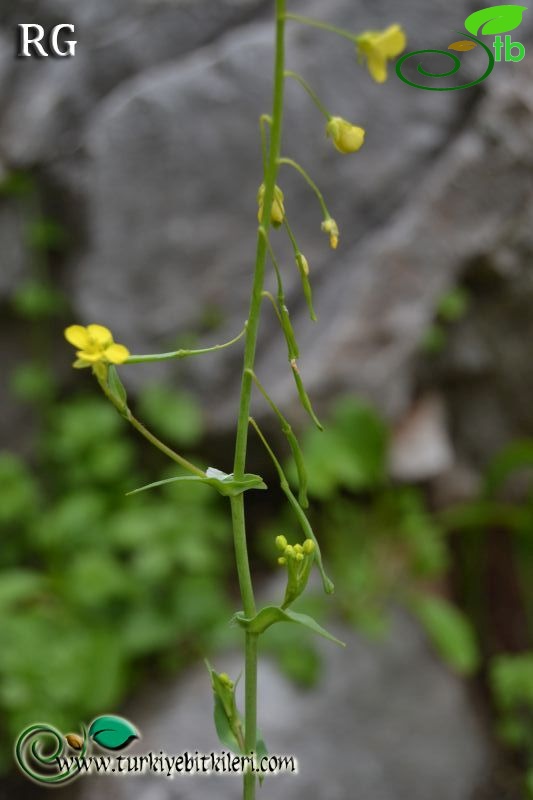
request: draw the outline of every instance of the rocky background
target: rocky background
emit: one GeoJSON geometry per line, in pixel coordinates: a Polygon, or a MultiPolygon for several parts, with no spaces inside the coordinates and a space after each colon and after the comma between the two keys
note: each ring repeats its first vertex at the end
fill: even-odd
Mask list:
{"type": "MultiPolygon", "coordinates": [[[[314,200],[297,174],[282,174],[289,217],[311,266],[319,323],[309,322],[291,259],[287,259],[288,302],[302,350],[301,372],[322,411],[339,392],[355,390],[371,398],[390,419],[410,427],[419,390],[442,393],[454,436],[453,449],[445,445],[441,401],[425,403],[421,417],[433,446],[396,458],[397,472],[413,478],[436,474],[452,464],[455,452],[475,465],[509,438],[533,431],[527,388],[533,379],[528,347],[531,237],[528,221],[531,181],[531,63],[500,64],[486,82],[466,92],[420,92],[400,83],[394,75],[380,87],[356,63],[351,43],[308,29],[290,26],[288,65],[304,74],[331,110],[367,127],[367,144],[357,156],[343,159],[325,140],[322,119],[298,85],[288,85],[284,151],[307,166],[321,187],[341,228],[341,248],[333,255],[327,246],[314,200]],[[469,318],[452,332],[453,346],[420,373],[420,342],[432,320],[438,300],[448,288],[465,281],[472,290],[469,318]]],[[[56,278],[71,298],[73,319],[109,323],[118,339],[138,352],[165,349],[181,334],[194,332],[204,344],[232,337],[244,324],[253,263],[257,185],[260,181],[258,115],[269,107],[271,60],[270,2],[255,0],[136,0],[77,4],[48,0],[0,10],[0,170],[25,169],[36,177],[44,205],[69,232],[69,248],[56,267],[56,278]],[[77,54],[74,59],[14,59],[14,25],[22,20],[50,25],[67,20],[76,24],[77,54]]],[[[432,2],[430,21],[424,0],[354,2],[302,3],[293,6],[352,29],[377,28],[397,19],[408,30],[409,48],[442,47],[441,36],[458,27],[474,6],[468,3],[432,2]]],[[[233,423],[240,352],[236,349],[192,365],[181,373],[206,403],[211,427],[225,432],[233,423]]],[[[272,312],[265,310],[257,373],[282,403],[295,406],[293,386],[272,312]]],[[[12,201],[7,198],[0,202],[0,228],[3,252],[0,288],[4,304],[29,267],[12,201]]],[[[2,346],[7,361],[12,359],[18,332],[5,329],[2,346]]],[[[153,376],[148,368],[130,368],[125,377],[132,385],[153,376]]],[[[527,43],[532,29],[525,14],[519,37],[527,43]]],[[[464,73],[473,78],[478,66],[464,59],[464,73]]],[[[6,399],[5,434],[13,427],[6,399]]],[[[57,339],[58,362],[64,362],[63,344],[57,339]]],[[[281,233],[275,244],[285,252],[281,233]]]]}
{"type": "MultiPolygon", "coordinates": [[[[342,392],[356,392],[370,399],[395,426],[391,471],[399,479],[432,480],[441,500],[469,494],[488,458],[510,439],[533,434],[531,337],[533,300],[531,204],[533,197],[533,61],[498,66],[486,82],[465,92],[419,92],[403,84],[393,75],[379,87],[357,63],[350,43],[293,25],[288,36],[288,66],[304,74],[331,111],[366,127],[368,140],[359,155],[342,158],[325,139],[322,119],[298,85],[288,85],[284,153],[299,160],[316,179],[341,230],[341,245],[334,255],[327,246],[314,199],[296,173],[281,174],[289,219],[310,264],[319,322],[310,323],[291,258],[285,258],[288,306],[301,344],[301,373],[321,412],[342,392]],[[469,312],[447,332],[447,347],[431,356],[421,347],[442,296],[457,284],[469,291],[469,312]]],[[[54,262],[54,279],[70,299],[72,321],[105,323],[134,352],[162,351],[192,331],[201,345],[224,341],[243,328],[252,273],[260,164],[258,116],[269,109],[272,53],[271,0],[95,0],[75,4],[62,0],[23,1],[0,8],[0,175],[21,169],[34,177],[44,209],[68,231],[68,246],[54,262]],[[75,59],[15,59],[15,24],[20,22],[75,23],[78,45],[75,59]]],[[[321,718],[363,684],[372,697],[374,671],[397,665],[407,710],[395,730],[393,717],[376,722],[368,757],[359,749],[365,798],[441,797],[446,800],[466,800],[481,783],[488,745],[474,723],[463,689],[421,657],[428,698],[439,699],[429,719],[407,666],[419,645],[416,632],[400,619],[395,654],[374,651],[364,680],[358,675],[317,714],[321,718]],[[437,720],[444,721],[431,750],[443,753],[441,764],[427,763],[421,773],[418,754],[437,720]],[[411,725],[411,751],[402,751],[386,775],[379,768],[383,751],[400,748],[405,724],[411,725]],[[453,759],[463,760],[457,783],[453,781],[453,759]],[[416,765],[406,777],[405,762],[416,765]]],[[[445,46],[444,41],[479,4],[438,0],[361,0],[293,1],[291,8],[358,31],[399,21],[407,31],[410,50],[445,46]]],[[[0,197],[2,337],[0,346],[5,376],[27,348],[27,333],[9,312],[13,291],[31,274],[20,211],[12,197],[0,197]]],[[[211,430],[222,437],[233,429],[241,353],[238,347],[180,369],[180,382],[194,389],[206,409],[211,430]]],[[[299,413],[276,319],[266,306],[256,370],[275,398],[295,416],[299,413]]],[[[25,415],[1,388],[0,437],[10,446],[24,438],[25,415]]],[[[132,367],[123,371],[129,387],[161,375],[157,369],[132,367]]],[[[70,355],[58,330],[53,351],[59,372],[68,372],[70,355]]],[[[345,798],[348,775],[319,796],[345,798]]],[[[519,39],[527,45],[532,40],[533,20],[525,15],[519,39]]],[[[330,735],[352,741],[354,732],[331,726],[330,735]]],[[[466,77],[480,75],[475,57],[463,67],[466,77]]],[[[142,797],[167,797],[167,789],[148,787],[142,797]]],[[[289,256],[281,232],[274,237],[280,253],[289,256]]],[[[280,688],[269,675],[273,699],[280,688]]],[[[359,703],[352,720],[365,718],[359,703]]]]}

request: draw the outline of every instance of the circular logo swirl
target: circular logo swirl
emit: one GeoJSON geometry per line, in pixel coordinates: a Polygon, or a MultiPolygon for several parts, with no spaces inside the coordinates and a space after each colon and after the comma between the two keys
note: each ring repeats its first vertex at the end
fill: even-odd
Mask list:
{"type": "MultiPolygon", "coordinates": [[[[65,744],[65,738],[57,729],[50,725],[42,724],[35,724],[21,732],[15,746],[15,755],[17,763],[24,773],[36,782],[50,784],[56,784],[72,779],[80,770],[79,765],[75,764],[60,771],[57,759],[63,755],[65,744]]],[[[81,757],[85,756],[87,749],[87,737],[85,727],[83,727],[83,745],[78,755],[81,757]]]]}
{"type": "Polygon", "coordinates": [[[445,50],[440,50],[432,49],[415,51],[405,54],[399,58],[396,64],[396,72],[399,78],[405,83],[415,88],[431,91],[450,91],[464,89],[477,85],[486,79],[493,70],[495,62],[494,56],[489,47],[483,42],[471,35],[462,33],[461,35],[466,36],[473,41],[481,46],[487,54],[489,63],[485,72],[480,78],[465,84],[454,86],[429,86],[416,83],[407,78],[402,71],[404,63],[412,57],[430,53],[436,53],[447,57],[452,60],[453,64],[452,68],[446,72],[435,73],[425,70],[421,63],[418,64],[417,69],[419,73],[425,77],[441,79],[448,77],[457,73],[461,66],[461,61],[457,56],[445,50]]]}

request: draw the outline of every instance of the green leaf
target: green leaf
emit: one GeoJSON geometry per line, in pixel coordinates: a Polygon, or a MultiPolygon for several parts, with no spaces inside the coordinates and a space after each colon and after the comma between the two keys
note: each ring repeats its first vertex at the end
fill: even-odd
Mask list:
{"type": "Polygon", "coordinates": [[[215,699],[214,710],[214,721],[217,734],[221,743],[237,754],[242,754],[243,750],[237,735],[240,731],[241,743],[243,740],[243,730],[242,721],[237,709],[235,698],[235,684],[222,681],[223,675],[216,672],[209,662],[204,660],[210,676],[215,699]]]}
{"type": "Polygon", "coordinates": [[[126,390],[118,374],[118,371],[114,365],[110,365],[108,368],[108,385],[112,396],[116,404],[118,409],[125,409],[127,402],[127,395],[126,390]]]}
{"type": "Polygon", "coordinates": [[[242,752],[236,737],[232,730],[230,723],[223,706],[222,701],[219,696],[214,694],[214,722],[216,731],[220,742],[234,753],[241,754],[242,752]]]}
{"type": "Polygon", "coordinates": [[[53,399],[55,391],[55,376],[48,366],[37,362],[30,361],[21,363],[15,368],[9,378],[9,389],[17,399],[30,403],[39,403],[44,405],[53,399]]]}
{"type": "Polygon", "coordinates": [[[139,734],[135,727],[127,720],[116,716],[100,716],[92,722],[88,734],[95,742],[104,748],[110,750],[120,750],[125,748],[133,739],[139,738],[139,734]]]}
{"type": "Polygon", "coordinates": [[[4,614],[18,604],[23,603],[34,602],[47,588],[47,578],[40,572],[22,568],[12,568],[0,572],[0,610],[4,614]]]}
{"type": "Polygon", "coordinates": [[[238,480],[234,478],[233,474],[226,474],[214,468],[208,468],[205,473],[205,477],[195,476],[178,476],[155,482],[139,488],[128,493],[129,496],[152,488],[179,481],[186,481],[206,484],[216,489],[221,495],[229,497],[238,495],[248,490],[253,489],[264,490],[268,488],[260,476],[253,474],[245,474],[242,480],[238,480]]]}
{"type": "Polygon", "coordinates": [[[498,706],[503,710],[508,711],[523,709],[533,710],[533,651],[517,654],[505,654],[494,657],[491,662],[490,669],[490,675],[491,687],[498,706]]]}
{"type": "Polygon", "coordinates": [[[482,9],[471,14],[465,21],[465,27],[467,31],[474,35],[480,33],[488,36],[497,34],[506,33],[515,29],[521,24],[523,13],[528,8],[517,5],[510,5],[506,4],[482,9]]]}
{"type": "MultiPolygon", "coordinates": [[[[464,317],[468,310],[470,297],[468,292],[461,287],[456,287],[442,295],[437,305],[437,315],[440,320],[449,323],[457,322],[464,317]]],[[[464,48],[454,48],[465,50],[476,46],[474,42],[470,41],[454,44],[465,44],[464,48]]],[[[451,44],[448,49],[452,48],[451,44]]]]}
{"type": "Polygon", "coordinates": [[[27,235],[29,247],[39,252],[58,251],[64,248],[67,242],[67,237],[65,229],[58,223],[53,220],[44,218],[32,222],[28,227],[27,235]]]}
{"type": "Polygon", "coordinates": [[[533,440],[521,440],[513,443],[504,449],[492,462],[487,471],[484,484],[484,491],[486,496],[494,495],[514,472],[527,469],[533,470],[533,440]]]}
{"type": "Polygon", "coordinates": [[[35,320],[39,320],[56,316],[64,310],[65,302],[63,295],[46,282],[33,279],[25,282],[18,288],[13,298],[13,303],[16,313],[27,319],[35,320]]]}
{"type": "Polygon", "coordinates": [[[460,610],[442,598],[418,595],[412,602],[412,607],[427,633],[433,644],[443,659],[458,672],[465,675],[474,673],[479,665],[480,657],[475,632],[470,622],[460,610]]]}
{"type": "Polygon", "coordinates": [[[277,606],[266,606],[254,618],[248,619],[240,612],[234,616],[233,621],[251,633],[260,634],[267,630],[270,626],[279,622],[289,622],[298,624],[331,641],[344,647],[344,643],[335,637],[319,625],[311,616],[295,612],[291,610],[285,610],[277,606]]]}
{"type": "Polygon", "coordinates": [[[374,490],[382,485],[386,479],[387,469],[388,434],[386,425],[370,407],[353,397],[346,397],[336,406],[332,422],[322,434],[310,428],[304,437],[302,448],[309,478],[309,494],[318,498],[326,500],[332,497],[339,488],[344,488],[354,491],[374,490]]]}
{"type": "Polygon", "coordinates": [[[33,178],[27,173],[21,171],[19,172],[10,172],[0,180],[0,196],[13,197],[26,197],[32,194],[35,190],[35,183],[33,178]]]}

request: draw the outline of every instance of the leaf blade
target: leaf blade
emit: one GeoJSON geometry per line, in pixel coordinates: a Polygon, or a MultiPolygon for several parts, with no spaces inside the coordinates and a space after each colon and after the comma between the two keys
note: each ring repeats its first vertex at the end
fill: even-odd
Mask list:
{"type": "Polygon", "coordinates": [[[206,484],[216,489],[221,495],[229,497],[235,496],[251,489],[265,490],[268,489],[261,476],[250,473],[246,473],[241,480],[234,479],[233,474],[228,475],[210,467],[206,472],[205,477],[197,476],[177,476],[154,482],[138,488],[127,493],[128,496],[133,495],[154,488],[171,483],[182,481],[186,481],[206,484]]]}
{"type": "Polygon", "coordinates": [[[279,622],[289,622],[298,624],[303,626],[315,633],[341,646],[346,647],[345,643],[338,639],[321,626],[309,615],[298,613],[288,609],[283,609],[277,606],[266,606],[258,612],[255,617],[248,619],[238,612],[232,620],[250,632],[258,635],[266,631],[270,626],[279,622]]]}

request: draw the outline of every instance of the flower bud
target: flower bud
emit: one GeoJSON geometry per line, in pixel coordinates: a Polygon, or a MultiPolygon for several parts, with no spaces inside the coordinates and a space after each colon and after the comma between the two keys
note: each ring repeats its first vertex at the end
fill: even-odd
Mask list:
{"type": "Polygon", "coordinates": [[[220,673],[219,676],[220,682],[225,686],[229,688],[233,688],[233,682],[229,677],[227,673],[220,673]]]}
{"type": "Polygon", "coordinates": [[[330,217],[323,221],[321,227],[322,231],[329,235],[330,241],[330,245],[332,249],[336,249],[338,245],[339,236],[339,232],[337,224],[333,218],[330,217]]]}
{"type": "Polygon", "coordinates": [[[326,135],[331,138],[336,149],[341,153],[346,154],[356,152],[362,147],[365,137],[365,130],[361,127],[352,124],[340,117],[331,117],[326,126],[326,135]]]}
{"type": "Polygon", "coordinates": [[[287,546],[287,541],[286,537],[282,535],[278,535],[275,540],[276,547],[283,552],[287,546]]]}
{"type": "Polygon", "coordinates": [[[315,544],[313,540],[311,539],[306,539],[303,545],[303,549],[304,553],[308,555],[314,552],[315,550],[315,544]]]}
{"type": "Polygon", "coordinates": [[[296,260],[297,266],[301,273],[303,275],[307,277],[309,274],[309,267],[308,262],[305,256],[300,252],[296,254],[296,260]]]}
{"type": "MultiPolygon", "coordinates": [[[[281,189],[276,184],[274,187],[274,193],[271,210],[271,222],[274,227],[279,227],[283,221],[285,216],[284,201],[284,195],[281,189]]],[[[259,223],[263,223],[263,213],[265,189],[264,182],[259,188],[257,197],[258,205],[258,219],[259,223]]]]}

